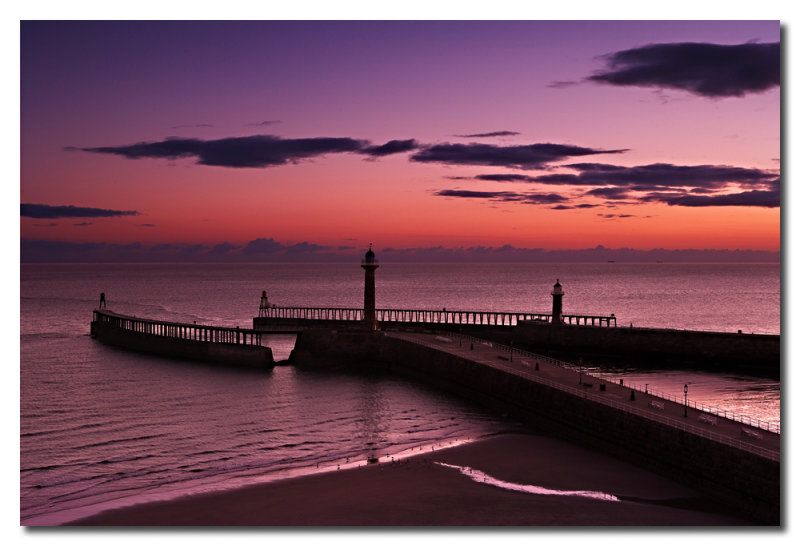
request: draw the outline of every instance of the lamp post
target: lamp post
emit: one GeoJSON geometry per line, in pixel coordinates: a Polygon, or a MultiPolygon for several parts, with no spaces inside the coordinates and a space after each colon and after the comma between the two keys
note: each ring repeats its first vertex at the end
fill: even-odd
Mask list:
{"type": "Polygon", "coordinates": [[[688,417],[688,384],[684,384],[684,395],[685,399],[684,408],[684,417],[688,417]]]}

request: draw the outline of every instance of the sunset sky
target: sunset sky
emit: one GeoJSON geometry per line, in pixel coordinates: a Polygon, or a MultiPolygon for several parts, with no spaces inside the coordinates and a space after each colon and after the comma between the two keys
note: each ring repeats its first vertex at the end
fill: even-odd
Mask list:
{"type": "Polygon", "coordinates": [[[778,21],[626,21],[477,21],[125,22],[22,21],[21,30],[21,260],[26,261],[149,260],[250,261],[352,259],[373,243],[382,259],[465,259],[496,251],[500,258],[543,256],[549,252],[592,249],[690,249],[776,251],[780,250],[780,27],[778,21]]]}

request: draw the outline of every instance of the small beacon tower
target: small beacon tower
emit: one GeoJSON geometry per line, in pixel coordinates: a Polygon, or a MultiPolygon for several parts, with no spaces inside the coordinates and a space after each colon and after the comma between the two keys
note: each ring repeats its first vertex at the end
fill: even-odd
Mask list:
{"type": "Polygon", "coordinates": [[[259,311],[258,318],[266,318],[268,315],[268,311],[271,306],[268,299],[265,289],[262,293],[259,307],[259,311]]]}
{"type": "Polygon", "coordinates": [[[553,298],[552,317],[552,325],[557,326],[561,326],[563,321],[562,314],[562,298],[564,294],[562,287],[557,279],[556,283],[553,287],[551,294],[553,298]]]}
{"type": "Polygon", "coordinates": [[[370,247],[366,253],[362,261],[361,266],[365,271],[364,298],[364,323],[367,330],[373,331],[377,330],[377,324],[375,306],[375,271],[379,266],[372,250],[372,245],[370,242],[370,247]]]}

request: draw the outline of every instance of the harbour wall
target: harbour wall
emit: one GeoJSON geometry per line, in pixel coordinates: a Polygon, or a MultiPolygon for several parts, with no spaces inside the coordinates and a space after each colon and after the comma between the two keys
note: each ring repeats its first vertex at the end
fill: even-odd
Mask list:
{"type": "Polygon", "coordinates": [[[202,341],[144,333],[119,328],[108,322],[95,321],[91,322],[91,335],[103,343],[143,353],[222,364],[235,367],[260,368],[270,368],[274,366],[272,351],[269,347],[231,343],[202,341]]]}
{"type": "MultiPolygon", "coordinates": [[[[525,321],[513,326],[502,325],[381,321],[379,325],[380,330],[439,331],[457,332],[528,350],[557,358],[574,361],[581,357],[588,364],[608,364],[624,366],[629,361],[639,368],[655,367],[700,369],[713,372],[740,372],[757,376],[780,379],[781,335],[752,334],[647,328],[609,327],[574,325],[554,326],[548,322],[525,321]]],[[[361,328],[360,322],[351,320],[284,319],[280,318],[255,318],[253,322],[256,330],[275,328],[299,331],[309,328],[327,328],[341,331],[361,328]]]]}
{"type": "Polygon", "coordinates": [[[429,384],[513,417],[537,431],[603,451],[702,491],[731,509],[762,524],[777,525],[780,521],[780,463],[607,405],[442,351],[376,333],[326,330],[308,330],[299,334],[290,362],[300,367],[347,368],[394,373],[429,384]]]}
{"type": "Polygon", "coordinates": [[[632,357],[657,360],[661,363],[670,361],[680,364],[692,364],[711,371],[728,371],[733,369],[768,377],[780,378],[780,335],[746,334],[718,332],[640,328],[606,328],[587,326],[556,326],[526,322],[516,326],[512,337],[515,346],[557,355],[566,354],[578,354],[603,356],[632,357]]]}

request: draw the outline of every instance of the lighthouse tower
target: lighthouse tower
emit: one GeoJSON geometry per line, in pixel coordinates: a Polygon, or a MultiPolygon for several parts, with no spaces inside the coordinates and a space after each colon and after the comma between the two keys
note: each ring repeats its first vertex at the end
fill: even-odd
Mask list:
{"type": "Polygon", "coordinates": [[[268,315],[268,311],[271,306],[268,299],[265,289],[262,293],[259,307],[259,311],[258,318],[266,318],[268,315]]]}
{"type": "Polygon", "coordinates": [[[364,298],[364,323],[367,330],[377,330],[377,324],[375,306],[375,271],[379,266],[372,250],[372,243],[366,253],[362,261],[361,266],[365,271],[364,298]]]}
{"type": "Polygon", "coordinates": [[[562,298],[564,294],[562,287],[557,278],[557,281],[553,287],[551,294],[553,298],[552,319],[551,325],[559,326],[563,323],[562,312],[562,298]]]}

